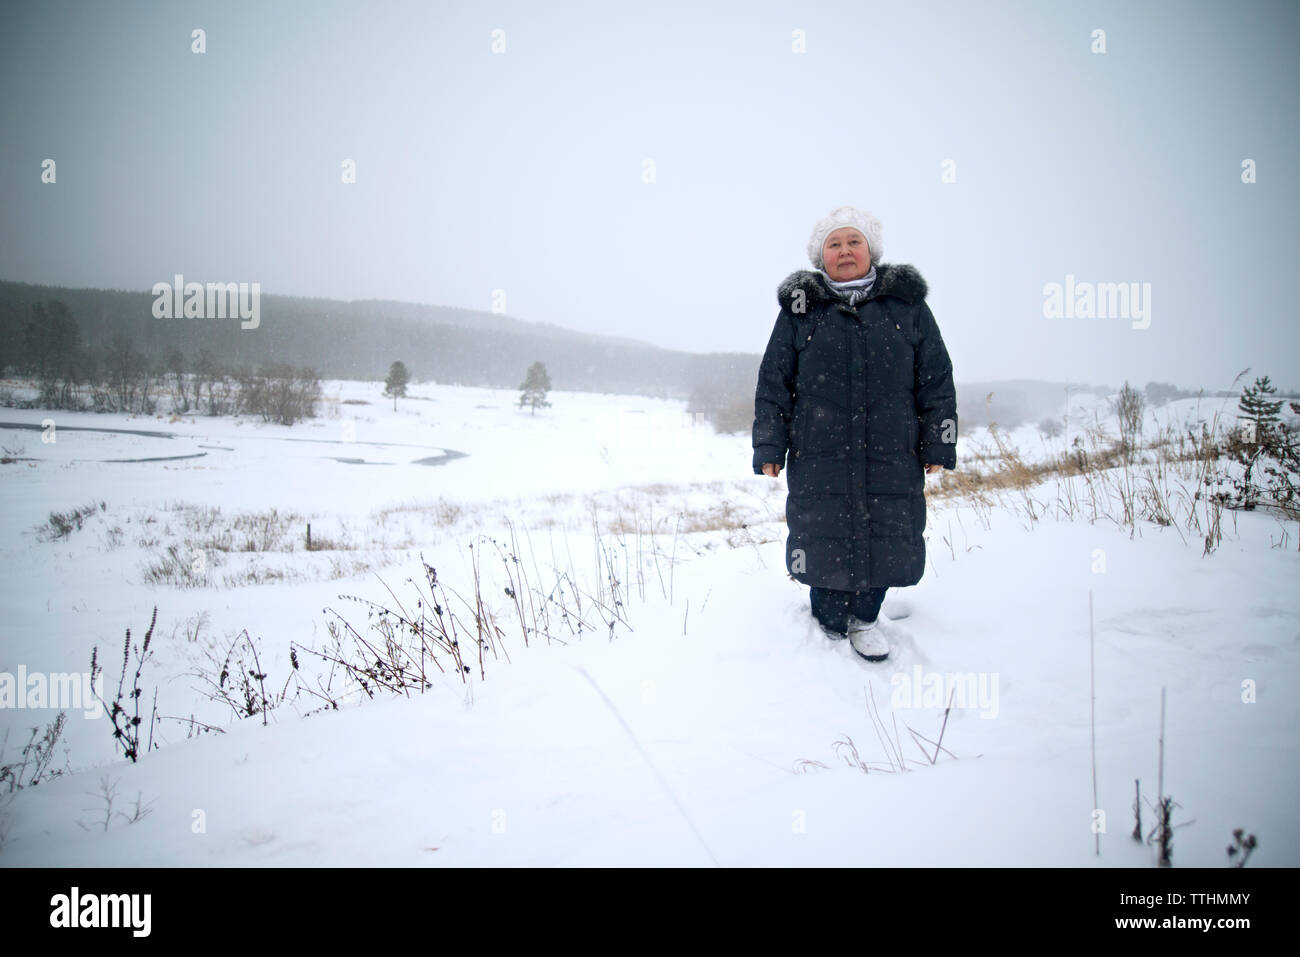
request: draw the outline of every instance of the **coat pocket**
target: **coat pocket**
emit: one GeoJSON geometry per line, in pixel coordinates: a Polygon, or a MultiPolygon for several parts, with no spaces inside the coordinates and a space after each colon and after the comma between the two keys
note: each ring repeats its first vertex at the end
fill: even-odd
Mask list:
{"type": "Polygon", "coordinates": [[[917,497],[909,494],[891,495],[867,495],[866,502],[870,535],[874,538],[888,538],[909,539],[919,536],[924,526],[918,527],[918,517],[923,522],[925,513],[917,514],[917,497]]]}
{"type": "Polygon", "coordinates": [[[813,515],[806,518],[807,525],[803,530],[821,537],[847,535],[844,515],[848,505],[836,506],[829,504],[833,496],[846,503],[850,494],[849,463],[845,457],[838,455],[802,456],[791,464],[787,478],[787,486],[791,501],[819,500],[820,505],[812,509],[813,515]]]}
{"type": "Polygon", "coordinates": [[[820,457],[829,455],[842,456],[848,454],[850,416],[846,409],[833,402],[806,394],[803,400],[803,410],[801,452],[804,456],[820,457]]]}

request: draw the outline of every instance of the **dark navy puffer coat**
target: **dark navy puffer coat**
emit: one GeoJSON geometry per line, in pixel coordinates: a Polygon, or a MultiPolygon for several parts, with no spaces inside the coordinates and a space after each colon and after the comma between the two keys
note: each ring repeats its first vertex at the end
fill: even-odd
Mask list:
{"type": "Polygon", "coordinates": [[[829,289],[819,271],[796,270],[777,287],[780,311],[760,366],[752,437],[754,473],[761,474],[763,463],[783,464],[788,485],[786,564],[791,576],[803,584],[856,592],[869,587],[914,585],[921,579],[925,562],[924,464],[956,468],[956,401],[951,362],[934,317],[925,301],[928,285],[911,265],[876,263],[877,277],[868,296],[853,308],[829,289]]]}

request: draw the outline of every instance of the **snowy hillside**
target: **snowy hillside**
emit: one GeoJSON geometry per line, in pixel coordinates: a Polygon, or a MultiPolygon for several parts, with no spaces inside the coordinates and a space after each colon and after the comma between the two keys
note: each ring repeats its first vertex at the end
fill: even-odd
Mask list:
{"type": "MultiPolygon", "coordinates": [[[[917,587],[891,590],[885,604],[896,653],[874,666],[822,636],[809,615],[807,591],[784,573],[784,481],[751,475],[749,435],[718,436],[672,401],[559,392],[535,416],[516,407],[517,392],[419,385],[393,409],[376,384],[330,382],[323,417],[290,428],[230,419],[110,416],[1,409],[5,626],[0,674],[85,673],[94,647],[115,695],[126,628],[138,643],[158,608],[140,707],[158,747],[131,764],[115,748],[109,717],[71,708],[50,768],[64,772],[0,797],[0,863],[8,865],[980,865],[1151,866],[1155,851],[1130,839],[1135,778],[1146,801],[1156,796],[1161,689],[1165,688],[1164,791],[1176,801],[1174,866],[1221,866],[1235,827],[1259,835],[1252,866],[1300,865],[1300,827],[1289,803],[1300,778],[1300,703],[1286,690],[1300,678],[1300,598],[1296,530],[1261,512],[1223,514],[1222,543],[1210,553],[1179,524],[1091,522],[1054,477],[1028,495],[973,501],[931,476],[927,572],[917,587]],[[430,670],[427,689],[369,698],[319,657],[290,647],[328,651],[342,621],[383,647],[362,600],[412,606],[426,580],[421,555],[472,628],[476,585],[500,628],[463,676],[430,670]],[[230,648],[256,656],[266,687],[332,689],[339,710],[304,692],[239,722],[211,684],[230,648]],[[1096,806],[1090,720],[1090,597],[1095,648],[1096,806]],[[520,630],[550,608],[550,637],[520,630]],[[1095,856],[1094,806],[1106,813],[1095,856]]],[[[1101,405],[1073,410],[1066,435],[1049,442],[1030,426],[1003,435],[1032,463],[1062,450],[1086,420],[1114,430],[1101,405]]],[[[6,765],[59,708],[0,709],[6,765]]],[[[1186,400],[1158,409],[1152,422],[1211,419],[1224,401],[1186,400]]],[[[979,429],[959,441],[958,466],[990,446],[979,429]]]]}

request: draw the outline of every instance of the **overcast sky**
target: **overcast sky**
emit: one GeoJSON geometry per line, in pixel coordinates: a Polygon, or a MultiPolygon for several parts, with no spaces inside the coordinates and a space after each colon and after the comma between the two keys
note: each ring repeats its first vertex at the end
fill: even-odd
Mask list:
{"type": "Polygon", "coordinates": [[[1282,2],[656,2],[111,2],[5,4],[0,31],[0,279],[144,290],[179,273],[196,282],[259,281],[263,294],[395,299],[489,310],[499,289],[509,315],[695,351],[762,351],[777,314],[775,287],[790,270],[811,267],[803,250],[815,220],[842,203],[872,210],[883,223],[884,261],[913,263],[923,275],[959,380],[1023,377],[1226,387],[1243,367],[1293,387],[1300,340],[1294,306],[1300,203],[1296,180],[1300,3],[1282,2]],[[1044,317],[1044,284],[1074,281],[1150,283],[1150,320],[1044,317]],[[45,159],[56,160],[57,183],[40,182],[45,159]],[[205,31],[206,53],[191,52],[193,30],[205,31]],[[1257,183],[1242,183],[1243,161],[1255,161],[1257,183]],[[356,183],[341,183],[344,161],[355,161],[356,183]],[[1104,30],[1105,53],[1093,52],[1095,30],[1104,30]]]}

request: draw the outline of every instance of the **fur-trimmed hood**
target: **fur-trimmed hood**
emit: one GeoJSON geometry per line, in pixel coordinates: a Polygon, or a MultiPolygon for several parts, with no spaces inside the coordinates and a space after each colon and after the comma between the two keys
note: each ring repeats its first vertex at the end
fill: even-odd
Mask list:
{"type": "MultiPolygon", "coordinates": [[[[884,295],[890,295],[910,303],[917,303],[924,299],[928,291],[927,284],[917,269],[909,264],[882,263],[875,263],[876,277],[866,301],[884,295]]],[[[782,281],[778,288],[778,301],[783,309],[791,309],[794,294],[797,289],[803,289],[806,303],[815,303],[840,300],[826,285],[820,271],[801,269],[793,272],[782,281]]]]}

